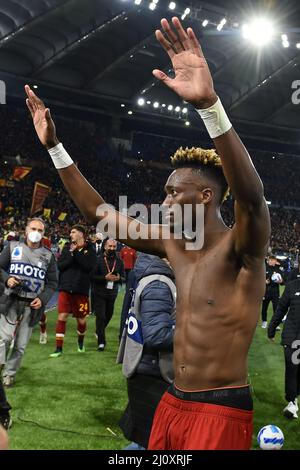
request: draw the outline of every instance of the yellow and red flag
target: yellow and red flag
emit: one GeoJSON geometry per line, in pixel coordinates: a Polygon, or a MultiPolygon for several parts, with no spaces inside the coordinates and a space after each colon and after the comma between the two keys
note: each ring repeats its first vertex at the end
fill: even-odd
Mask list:
{"type": "Polygon", "coordinates": [[[33,169],[30,167],[18,166],[20,167],[15,167],[13,173],[12,178],[15,180],[19,181],[26,177],[30,172],[33,169]]]}
{"type": "Polygon", "coordinates": [[[35,185],[32,200],[32,202],[30,214],[33,215],[38,212],[42,210],[44,202],[51,190],[51,187],[48,186],[38,182],[36,182],[35,185]]]}

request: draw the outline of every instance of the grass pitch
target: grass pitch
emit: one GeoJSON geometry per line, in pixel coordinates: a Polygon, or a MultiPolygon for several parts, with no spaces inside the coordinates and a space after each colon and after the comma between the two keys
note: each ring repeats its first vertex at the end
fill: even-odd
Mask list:
{"type": "MultiPolygon", "coordinates": [[[[63,356],[55,359],[48,356],[55,350],[55,326],[57,315],[55,310],[48,313],[48,345],[40,345],[38,327],[34,332],[24,358],[21,368],[16,377],[15,385],[6,392],[12,407],[13,426],[9,432],[10,440],[10,449],[43,450],[120,450],[128,444],[118,426],[118,422],[127,402],[126,391],[126,382],[121,373],[121,366],[115,363],[118,346],[119,322],[122,299],[121,294],[117,300],[114,316],[107,330],[107,347],[104,352],[98,353],[95,335],[95,316],[88,317],[88,329],[85,342],[86,354],[77,353],[76,321],[72,318],[68,319],[63,356]]],[[[300,424],[298,420],[288,421],[282,415],[282,410],[285,405],[284,394],[284,361],[282,348],[279,344],[281,332],[277,332],[276,344],[269,343],[266,338],[266,331],[258,326],[249,356],[249,379],[253,388],[255,412],[255,430],[253,438],[253,448],[257,449],[256,435],[261,427],[268,424],[275,424],[281,428],[285,436],[284,449],[300,449],[300,424]]]]}

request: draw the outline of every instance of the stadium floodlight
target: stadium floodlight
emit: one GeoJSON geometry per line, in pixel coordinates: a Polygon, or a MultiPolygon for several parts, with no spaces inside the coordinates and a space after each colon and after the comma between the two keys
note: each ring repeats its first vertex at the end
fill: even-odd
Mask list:
{"type": "Polygon", "coordinates": [[[175,111],[176,112],[180,112],[181,110],[182,109],[178,106],[176,106],[175,111]]]}
{"type": "Polygon", "coordinates": [[[133,113],[130,109],[128,112],[129,115],[132,115],[133,113]]]}
{"type": "Polygon", "coordinates": [[[188,121],[186,121],[185,124],[186,126],[190,126],[190,122],[188,121]]]}
{"type": "Polygon", "coordinates": [[[150,105],[151,103],[150,99],[149,101],[148,99],[147,104],[150,105]]]}
{"type": "Polygon", "coordinates": [[[220,22],[217,27],[217,30],[220,31],[222,30],[227,21],[226,18],[223,18],[220,22]]]}
{"type": "Polygon", "coordinates": [[[185,114],[189,111],[188,110],[187,108],[183,108],[182,111],[183,114],[185,114]]]}
{"type": "Polygon", "coordinates": [[[183,19],[187,18],[185,17],[190,14],[191,10],[190,8],[186,8],[182,16],[181,15],[181,19],[185,20],[183,19]]]}
{"type": "Polygon", "coordinates": [[[38,86],[37,85],[33,85],[33,86],[34,89],[38,89],[38,86]]]}
{"type": "Polygon", "coordinates": [[[282,34],[281,37],[282,41],[285,42],[283,41],[288,41],[288,38],[286,34],[282,34]]]}
{"type": "Polygon", "coordinates": [[[208,25],[209,21],[206,19],[202,22],[202,26],[205,27],[208,25]]]}
{"type": "Polygon", "coordinates": [[[242,33],[244,38],[248,40],[257,46],[263,46],[267,44],[272,40],[274,33],[274,29],[271,21],[265,18],[257,18],[250,23],[244,24],[242,28],[242,33]]]}
{"type": "Polygon", "coordinates": [[[158,4],[159,0],[153,0],[153,3],[158,4]]]}
{"type": "Polygon", "coordinates": [[[121,104],[121,107],[124,108],[125,106],[125,104],[121,104]]]}
{"type": "Polygon", "coordinates": [[[136,5],[140,5],[142,1],[143,0],[135,0],[135,3],[136,5]]]}
{"type": "Polygon", "coordinates": [[[289,41],[287,40],[285,41],[283,41],[282,44],[284,48],[288,48],[290,45],[289,41]]]}
{"type": "Polygon", "coordinates": [[[172,111],[173,109],[173,105],[168,105],[168,109],[167,107],[168,111],[172,111]]]}
{"type": "Polygon", "coordinates": [[[296,46],[296,48],[300,49],[300,43],[297,43],[296,46]]]}
{"type": "Polygon", "coordinates": [[[159,101],[158,103],[157,101],[153,103],[153,107],[155,108],[159,108],[159,101]]]}
{"type": "Polygon", "coordinates": [[[169,9],[171,10],[175,10],[176,6],[176,3],[173,1],[172,0],[169,4],[169,9]]]}
{"type": "Polygon", "coordinates": [[[145,99],[143,98],[139,98],[138,101],[138,105],[140,106],[144,106],[145,102],[145,99]]]}
{"type": "Polygon", "coordinates": [[[166,104],[163,103],[162,106],[164,109],[166,106],[166,104]]]}
{"type": "Polygon", "coordinates": [[[149,4],[149,9],[153,11],[153,9],[154,11],[156,7],[156,3],[152,2],[149,4]]]}

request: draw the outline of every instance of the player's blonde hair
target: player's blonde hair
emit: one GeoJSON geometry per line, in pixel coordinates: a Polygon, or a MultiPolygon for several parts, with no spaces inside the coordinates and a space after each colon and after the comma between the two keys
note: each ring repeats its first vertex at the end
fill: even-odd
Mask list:
{"type": "Polygon", "coordinates": [[[229,194],[229,188],[223,172],[221,159],[214,149],[205,149],[198,147],[184,148],[180,147],[171,158],[172,165],[176,168],[190,167],[199,171],[203,174],[211,177],[218,182],[221,188],[222,199],[221,200],[222,204],[226,200],[229,194]]]}

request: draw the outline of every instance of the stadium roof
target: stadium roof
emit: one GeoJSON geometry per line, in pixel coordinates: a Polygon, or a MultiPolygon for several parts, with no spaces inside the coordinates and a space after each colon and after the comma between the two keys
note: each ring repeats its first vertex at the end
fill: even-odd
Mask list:
{"type": "MultiPolygon", "coordinates": [[[[264,139],[299,144],[299,106],[292,103],[292,83],[300,78],[300,45],[300,2],[296,0],[245,1],[231,0],[189,1],[177,0],[175,10],[171,11],[168,0],[157,0],[155,10],[149,10],[149,0],[142,0],[139,6],[133,0],[0,0],[0,78],[6,82],[8,97],[23,97],[23,86],[25,82],[38,86],[40,94],[53,102],[62,102],[67,106],[80,106],[98,112],[126,114],[130,108],[139,117],[162,115],[178,121],[186,117],[175,113],[174,108],[184,106],[172,92],[154,80],[151,73],[153,68],[170,69],[170,61],[155,39],[154,31],[159,25],[160,17],[181,16],[189,7],[184,23],[192,26],[199,37],[214,78],[216,90],[221,97],[231,118],[240,131],[264,139]],[[263,48],[257,48],[242,38],[241,25],[254,15],[262,12],[272,20],[277,28],[276,36],[272,42],[263,48]],[[142,96],[151,103],[142,107],[137,105],[137,99],[142,96]],[[288,35],[289,47],[283,47],[281,34],[288,35]],[[226,23],[220,31],[215,27],[226,17],[226,23]],[[201,24],[205,18],[210,23],[205,27],[201,24]],[[153,108],[153,101],[160,103],[157,109],[153,108]],[[172,112],[166,107],[173,104],[172,112]]],[[[193,114],[189,107],[189,121],[193,122],[193,114]]]]}

